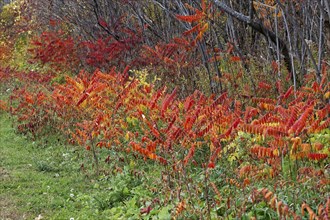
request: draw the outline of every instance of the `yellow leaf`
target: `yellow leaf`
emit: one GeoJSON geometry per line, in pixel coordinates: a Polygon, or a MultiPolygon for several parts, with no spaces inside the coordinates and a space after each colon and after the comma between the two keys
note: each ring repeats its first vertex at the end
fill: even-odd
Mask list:
{"type": "Polygon", "coordinates": [[[274,149],[273,152],[274,157],[275,156],[279,156],[279,150],[278,149],[274,149]]]}
{"type": "Polygon", "coordinates": [[[129,133],[127,132],[125,136],[125,141],[128,141],[129,139],[129,133]]]}

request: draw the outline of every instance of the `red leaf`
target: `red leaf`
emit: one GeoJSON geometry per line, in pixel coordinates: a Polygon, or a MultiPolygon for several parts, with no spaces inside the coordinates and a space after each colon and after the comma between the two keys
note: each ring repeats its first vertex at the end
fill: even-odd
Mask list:
{"type": "Polygon", "coordinates": [[[157,159],[161,164],[166,165],[167,165],[167,160],[161,157],[157,157],[157,159]]]}
{"type": "Polygon", "coordinates": [[[188,96],[185,101],[184,104],[184,108],[187,113],[195,102],[194,101],[191,97],[192,96],[188,96]]]}
{"type": "Polygon", "coordinates": [[[84,93],[79,100],[76,105],[77,106],[78,106],[88,98],[89,94],[88,93],[84,93]]]}
{"type": "Polygon", "coordinates": [[[291,86],[283,96],[283,99],[287,99],[292,93],[293,89],[293,86],[291,86]]]}
{"type": "Polygon", "coordinates": [[[324,159],[328,157],[328,155],[323,153],[309,153],[308,156],[309,159],[316,160],[318,161],[324,159]]]}
{"type": "Polygon", "coordinates": [[[177,118],[175,115],[172,120],[170,122],[166,130],[165,129],[165,133],[168,133],[170,131],[174,124],[177,118]]]}
{"type": "Polygon", "coordinates": [[[55,27],[57,25],[57,21],[53,19],[49,19],[51,20],[49,22],[50,26],[55,27]]]}
{"type": "Polygon", "coordinates": [[[195,145],[193,145],[189,150],[188,154],[186,155],[183,161],[184,165],[185,166],[186,166],[188,162],[193,156],[195,152],[195,145]]]}
{"type": "Polygon", "coordinates": [[[227,47],[227,51],[225,51],[229,54],[233,52],[232,51],[234,50],[234,48],[233,44],[229,43],[228,43],[227,47]]]}
{"type": "Polygon", "coordinates": [[[220,146],[216,148],[213,153],[210,159],[209,163],[208,168],[213,168],[215,167],[215,163],[218,156],[221,150],[221,146],[220,146]]]}
{"type": "Polygon", "coordinates": [[[129,64],[128,66],[126,66],[122,73],[124,77],[125,81],[124,79],[124,82],[128,79],[129,75],[128,73],[130,69],[130,68],[129,64]]]}
{"type": "Polygon", "coordinates": [[[177,92],[177,88],[175,88],[171,94],[172,95],[167,96],[167,98],[163,101],[162,108],[162,114],[164,114],[164,113],[167,109],[170,104],[175,98],[177,92]]]}
{"type": "Polygon", "coordinates": [[[267,83],[263,82],[259,82],[258,86],[259,86],[260,89],[263,89],[268,90],[272,88],[272,86],[267,83]]]}
{"type": "Polygon", "coordinates": [[[110,161],[110,156],[109,154],[105,160],[105,163],[109,163],[110,161]]]}
{"type": "Polygon", "coordinates": [[[241,60],[241,58],[237,56],[233,56],[229,59],[233,62],[237,62],[241,60]]]}
{"type": "Polygon", "coordinates": [[[149,206],[145,208],[141,208],[140,213],[143,214],[149,214],[152,209],[150,204],[149,206]]]}
{"type": "Polygon", "coordinates": [[[215,168],[215,163],[214,162],[210,162],[208,165],[208,168],[212,169],[215,168]]]}
{"type": "Polygon", "coordinates": [[[173,39],[176,44],[182,45],[187,47],[191,46],[190,45],[189,41],[186,40],[182,38],[175,38],[173,39]]]}
{"type": "Polygon", "coordinates": [[[98,22],[101,26],[106,27],[108,27],[108,25],[106,21],[102,18],[99,18],[98,22]]]}
{"type": "Polygon", "coordinates": [[[33,97],[30,95],[26,95],[25,98],[27,103],[28,103],[32,104],[33,102],[33,97]]]}

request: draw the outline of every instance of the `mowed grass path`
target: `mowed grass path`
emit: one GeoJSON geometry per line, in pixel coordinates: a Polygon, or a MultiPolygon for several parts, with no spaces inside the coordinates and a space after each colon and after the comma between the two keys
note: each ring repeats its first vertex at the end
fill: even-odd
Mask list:
{"type": "MultiPolygon", "coordinates": [[[[92,219],[141,219],[149,216],[141,216],[140,210],[145,201],[150,201],[153,197],[143,184],[150,184],[147,179],[137,179],[132,176],[130,168],[126,167],[118,173],[114,167],[120,162],[102,163],[103,173],[97,176],[92,166],[92,157],[91,153],[80,147],[65,145],[56,137],[51,135],[36,141],[16,133],[8,114],[0,113],[0,220],[7,219],[17,220],[22,219],[65,219],[69,220],[92,219]]],[[[159,210],[154,209],[152,215],[158,215],[158,219],[170,219],[169,207],[164,207],[159,210]]],[[[110,152],[103,151],[98,155],[103,161],[110,152]]],[[[153,174],[158,173],[152,164],[153,174]]]]}
{"type": "Polygon", "coordinates": [[[89,218],[96,219],[101,217],[97,215],[97,210],[90,206],[92,198],[87,195],[95,193],[92,180],[81,173],[79,164],[75,150],[61,145],[60,141],[54,141],[51,143],[37,143],[30,139],[25,138],[23,135],[16,134],[8,115],[0,113],[0,219],[40,219],[68,219],[72,218],[77,219],[85,219],[89,218]]]}

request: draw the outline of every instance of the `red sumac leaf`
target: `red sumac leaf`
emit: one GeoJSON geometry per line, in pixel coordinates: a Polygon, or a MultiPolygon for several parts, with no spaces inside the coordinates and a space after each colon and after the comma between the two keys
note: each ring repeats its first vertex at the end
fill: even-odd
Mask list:
{"type": "Polygon", "coordinates": [[[241,60],[241,58],[237,56],[233,56],[229,59],[233,62],[237,62],[241,60]]]}
{"type": "Polygon", "coordinates": [[[188,154],[186,156],[183,161],[184,166],[186,166],[188,162],[193,156],[195,152],[195,145],[193,145],[189,150],[188,154]]]}
{"type": "Polygon", "coordinates": [[[89,94],[85,92],[81,97],[77,103],[76,106],[78,106],[88,98],[89,94]]]}
{"type": "Polygon", "coordinates": [[[210,162],[208,165],[208,168],[212,169],[215,168],[215,163],[214,162],[210,162]]]}
{"type": "Polygon", "coordinates": [[[162,104],[162,113],[164,116],[164,113],[167,109],[170,104],[175,98],[177,92],[177,88],[175,88],[171,94],[166,97],[162,104]]]}
{"type": "Polygon", "coordinates": [[[152,209],[151,205],[149,205],[149,206],[145,208],[141,208],[140,213],[143,214],[149,214],[152,209]]]}
{"type": "Polygon", "coordinates": [[[308,156],[308,158],[312,160],[316,160],[318,161],[324,159],[328,157],[328,155],[323,153],[309,153],[308,156]]]}
{"type": "Polygon", "coordinates": [[[102,18],[98,18],[100,19],[98,21],[100,25],[104,27],[108,27],[108,25],[106,21],[102,18]]]}

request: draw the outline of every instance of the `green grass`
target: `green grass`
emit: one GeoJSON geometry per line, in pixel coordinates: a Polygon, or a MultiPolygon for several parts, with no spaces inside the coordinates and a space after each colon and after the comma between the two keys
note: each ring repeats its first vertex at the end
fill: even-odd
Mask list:
{"type": "MultiPolygon", "coordinates": [[[[66,144],[56,135],[49,135],[42,137],[36,141],[17,133],[8,113],[0,113],[0,219],[34,219],[40,215],[45,219],[171,219],[171,214],[175,213],[177,201],[174,195],[168,196],[177,189],[181,190],[181,197],[190,199],[190,209],[185,210],[181,215],[188,219],[199,219],[199,214],[208,209],[203,191],[208,190],[209,198],[217,197],[211,189],[205,186],[203,169],[195,167],[187,168],[189,175],[187,179],[180,178],[176,180],[172,175],[172,186],[167,185],[163,178],[164,167],[152,161],[140,159],[124,152],[104,149],[98,149],[98,155],[100,163],[100,174],[96,175],[93,165],[93,158],[90,151],[86,151],[83,147],[74,146],[66,144]],[[149,213],[140,213],[148,207],[152,207],[149,213]],[[106,163],[105,159],[110,155],[110,161],[106,163]]],[[[248,219],[252,216],[256,216],[260,219],[276,219],[279,215],[263,199],[253,203],[249,201],[253,189],[267,188],[276,193],[279,199],[287,202],[292,210],[299,212],[304,201],[308,204],[312,204],[314,209],[329,196],[329,186],[318,187],[318,181],[316,177],[304,182],[299,182],[291,178],[291,171],[293,164],[289,165],[285,159],[283,175],[278,175],[275,179],[255,180],[251,179],[251,185],[241,188],[228,183],[228,179],[234,177],[239,160],[228,157],[222,157],[213,171],[209,173],[209,180],[216,184],[220,192],[220,196],[224,198],[219,205],[211,208],[211,219],[217,219],[222,216],[226,219],[248,219]]],[[[242,159],[249,159],[244,148],[250,138],[243,136],[236,139],[233,145],[228,145],[226,149],[235,146],[233,154],[242,159]]],[[[313,165],[320,169],[326,165],[323,163],[313,165]]],[[[195,152],[198,158],[201,150],[195,152]]],[[[321,140],[323,135],[314,137],[321,140]]],[[[259,161],[249,161],[253,164],[259,161]]]]}
{"type": "MultiPolygon", "coordinates": [[[[45,219],[123,219],[141,219],[140,209],[152,198],[144,185],[149,180],[141,178],[134,178],[131,173],[128,167],[124,167],[123,171],[118,172],[114,170],[108,175],[103,174],[96,177],[92,168],[91,169],[92,159],[86,155],[85,150],[63,144],[55,138],[36,142],[26,138],[20,134],[16,134],[11,122],[7,114],[0,114],[0,181],[0,219],[33,219],[40,215],[45,219]],[[81,170],[81,164],[84,164],[85,169],[81,170]]],[[[111,165],[104,165],[110,170],[112,170],[111,165]]]]}

